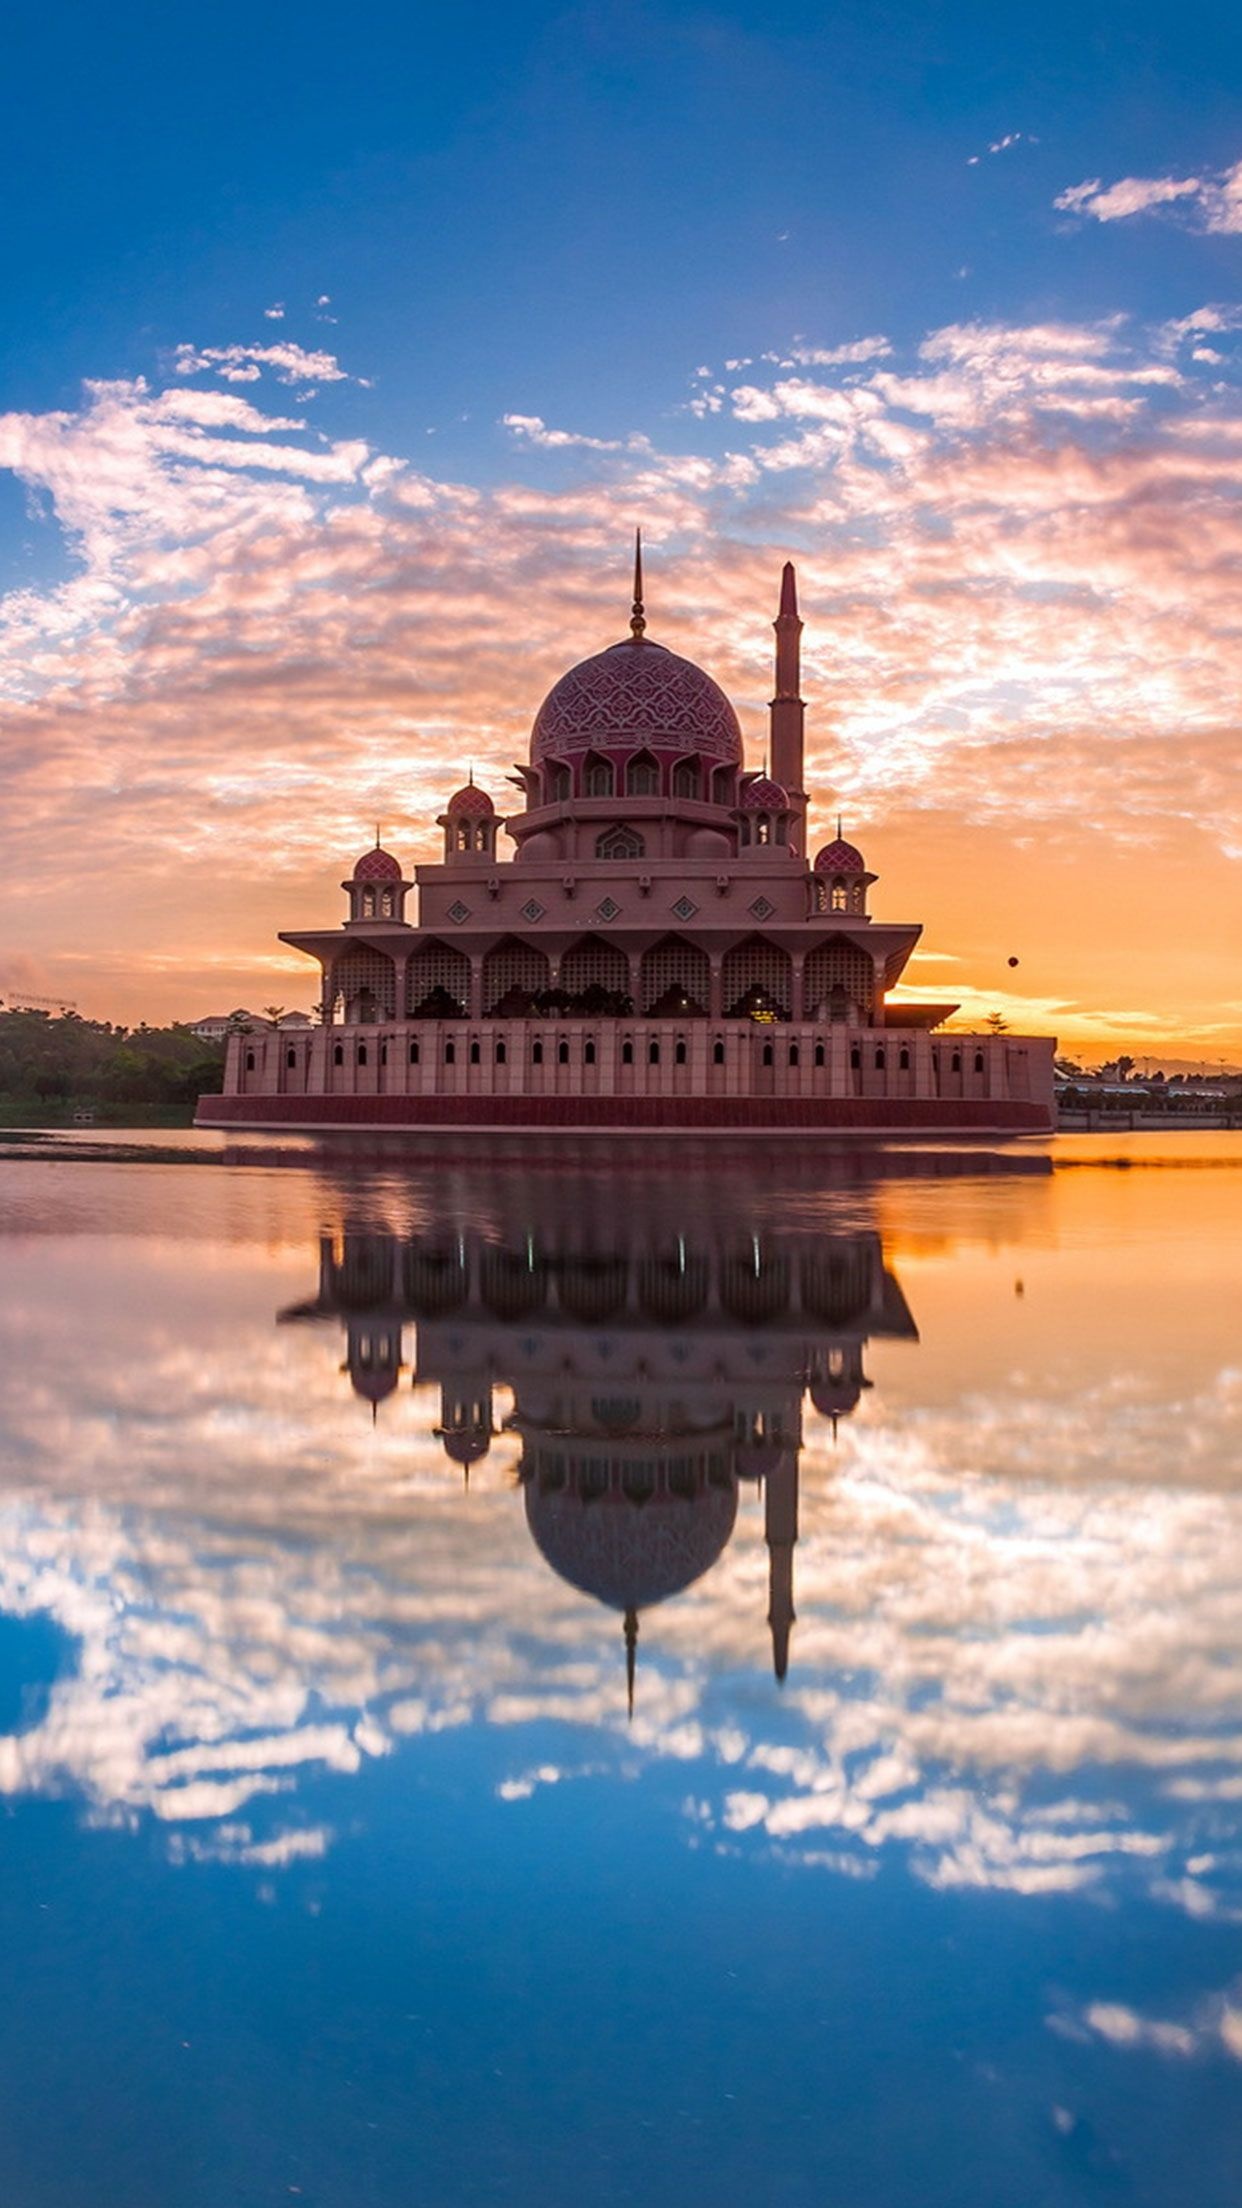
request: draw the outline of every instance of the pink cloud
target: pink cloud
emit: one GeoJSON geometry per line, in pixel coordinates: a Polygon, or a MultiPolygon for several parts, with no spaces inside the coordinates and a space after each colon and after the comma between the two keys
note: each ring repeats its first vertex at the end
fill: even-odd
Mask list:
{"type": "MultiPolygon", "coordinates": [[[[715,450],[661,450],[630,430],[599,439],[511,415],[523,449],[521,478],[480,490],[355,439],[333,441],[248,394],[188,384],[92,383],[75,409],[0,417],[0,459],[54,515],[72,564],[67,580],[0,601],[1,933],[79,997],[120,987],[133,1010],[184,1003],[180,974],[220,972],[210,995],[238,996],[274,956],[275,927],[333,913],[340,868],[378,815],[410,858],[432,854],[442,793],[469,761],[495,784],[522,750],[537,701],[566,663],[623,631],[631,527],[641,518],[650,547],[648,605],[656,634],[708,664],[735,696],[759,757],[770,677],[770,603],[780,558],[798,553],[805,613],[812,761],[825,816],[836,797],[872,825],[924,816],[1042,845],[1089,831],[1104,877],[1128,880],[1190,822],[1221,883],[1242,840],[1236,761],[1242,646],[1242,410],[1181,351],[1229,324],[1217,307],[1149,337],[1118,324],[948,327],[906,359],[851,359],[798,376],[779,353],[733,393],[730,413],[694,428],[715,450]],[[31,853],[72,852],[76,898],[49,909],[31,853]],[[81,897],[92,905],[90,944],[81,941],[81,897]],[[547,480],[547,445],[571,473],[547,480]]],[[[1202,969],[1234,925],[1233,911],[1199,904],[1179,922],[1202,969]]],[[[196,362],[250,366],[279,348],[186,348],[196,362]]],[[[1128,1002],[1121,927],[1097,1005],[1128,1002]]],[[[1015,859],[1041,900],[1039,859],[1015,859]]]]}

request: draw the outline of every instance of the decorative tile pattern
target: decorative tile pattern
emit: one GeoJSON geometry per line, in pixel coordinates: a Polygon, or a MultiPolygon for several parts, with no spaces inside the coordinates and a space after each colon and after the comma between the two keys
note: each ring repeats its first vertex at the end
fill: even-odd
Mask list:
{"type": "Polygon", "coordinates": [[[765,896],[761,895],[750,904],[749,909],[752,916],[761,921],[765,920],[772,915],[776,908],[765,896]]]}
{"type": "Polygon", "coordinates": [[[626,641],[576,665],[557,682],[539,710],[533,730],[532,757],[565,756],[595,745],[628,749],[651,743],[679,752],[696,753],[733,764],[742,763],[742,736],[734,710],[716,683],[701,669],[658,644],[626,641]]]}
{"type": "Polygon", "coordinates": [[[674,916],[684,922],[694,917],[698,910],[697,905],[686,895],[682,895],[671,908],[674,916]]]}
{"type": "Polygon", "coordinates": [[[595,917],[600,921],[609,922],[618,917],[621,907],[610,897],[606,897],[597,908],[595,917]]]}
{"type": "Polygon", "coordinates": [[[532,924],[543,917],[546,909],[538,900],[532,897],[521,908],[522,917],[532,924]]]}
{"type": "Polygon", "coordinates": [[[447,917],[453,922],[460,925],[470,917],[470,908],[458,898],[448,909],[447,917]]]}

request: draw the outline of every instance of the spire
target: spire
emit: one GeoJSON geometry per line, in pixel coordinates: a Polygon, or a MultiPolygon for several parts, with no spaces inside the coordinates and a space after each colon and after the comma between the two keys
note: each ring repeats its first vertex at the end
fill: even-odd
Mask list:
{"type": "Polygon", "coordinates": [[[642,640],[646,626],[644,614],[641,535],[641,529],[636,527],[633,584],[633,599],[630,625],[632,637],[636,642],[642,640]]]}
{"type": "MultiPolygon", "coordinates": [[[[774,624],[776,640],[774,696],[770,707],[771,773],[796,799],[802,795],[804,776],[804,708],[800,694],[800,641],[803,625],[797,610],[796,572],[792,563],[786,561],[782,573],[778,616],[774,624]]],[[[799,813],[796,833],[801,837],[803,822],[799,813]]]]}
{"type": "Polygon", "coordinates": [[[381,848],[381,823],[377,821],[375,827],[375,849],[381,848]]]}
{"type": "Polygon", "coordinates": [[[626,1653],[627,1713],[631,1722],[634,1712],[634,1702],[637,1642],[638,1638],[638,1612],[631,1607],[624,1613],[624,1637],[626,1653]]]}

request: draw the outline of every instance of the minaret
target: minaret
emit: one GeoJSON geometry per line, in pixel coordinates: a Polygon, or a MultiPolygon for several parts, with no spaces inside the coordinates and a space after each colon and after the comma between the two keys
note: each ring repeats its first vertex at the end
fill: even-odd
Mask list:
{"type": "Polygon", "coordinates": [[[800,640],[803,624],[798,614],[795,569],[789,561],[783,568],[779,613],[776,620],[775,695],[770,707],[770,775],[796,800],[802,796],[804,783],[804,705],[800,695],[800,640]]]}
{"type": "Polygon", "coordinates": [[[783,1449],[779,1462],[766,1473],[764,1483],[765,1517],[765,1539],[769,1554],[769,1621],[772,1637],[774,1674],[779,1682],[785,1680],[788,1664],[790,1630],[796,1618],[793,1587],[793,1553],[798,1537],[798,1458],[796,1448],[783,1449]]]}

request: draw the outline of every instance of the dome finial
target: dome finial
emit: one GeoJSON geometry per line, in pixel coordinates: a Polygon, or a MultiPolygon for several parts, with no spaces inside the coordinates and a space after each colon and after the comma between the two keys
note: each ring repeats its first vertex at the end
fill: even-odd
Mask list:
{"type": "Polygon", "coordinates": [[[381,848],[381,824],[378,820],[375,825],[375,849],[381,848]]]}
{"type": "Polygon", "coordinates": [[[641,529],[636,527],[633,585],[633,599],[630,626],[632,636],[635,641],[641,641],[646,627],[644,614],[641,535],[641,529]]]}
{"type": "Polygon", "coordinates": [[[838,842],[843,840],[843,815],[838,811],[836,833],[838,842]]]}
{"type": "Polygon", "coordinates": [[[634,1710],[635,1676],[636,1670],[636,1651],[638,1636],[638,1612],[632,1606],[624,1613],[624,1634],[626,1653],[627,1699],[627,1717],[632,1721],[634,1710]]]}

